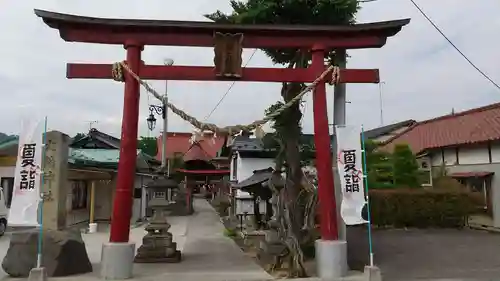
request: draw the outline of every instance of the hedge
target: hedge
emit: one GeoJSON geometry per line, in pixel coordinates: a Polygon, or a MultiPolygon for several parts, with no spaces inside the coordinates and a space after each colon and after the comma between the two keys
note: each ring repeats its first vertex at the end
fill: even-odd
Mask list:
{"type": "Polygon", "coordinates": [[[372,224],[379,227],[394,227],[398,228],[405,227],[427,228],[431,227],[438,228],[460,228],[465,226],[469,215],[475,211],[473,199],[469,192],[444,190],[404,189],[394,189],[390,190],[371,190],[369,193],[371,210],[372,224]]]}

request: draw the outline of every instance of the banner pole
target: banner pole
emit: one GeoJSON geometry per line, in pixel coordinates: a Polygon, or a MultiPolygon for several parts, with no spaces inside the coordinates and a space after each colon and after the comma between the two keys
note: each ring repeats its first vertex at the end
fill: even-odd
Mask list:
{"type": "Polygon", "coordinates": [[[367,159],[366,154],[365,139],[364,128],[365,127],[361,126],[361,139],[363,158],[363,174],[365,190],[366,195],[367,217],[368,225],[367,223],[368,233],[369,250],[370,262],[370,266],[373,267],[374,265],[374,257],[372,243],[371,220],[371,215],[369,195],[368,179],[367,170],[367,159]]]}
{"type": "Polygon", "coordinates": [[[44,119],[44,123],[43,146],[42,152],[41,175],[40,195],[39,206],[39,231],[37,247],[37,268],[41,268],[42,264],[42,252],[43,230],[43,211],[44,191],[43,193],[45,177],[44,175],[45,171],[46,156],[47,136],[47,115],[44,119]]]}

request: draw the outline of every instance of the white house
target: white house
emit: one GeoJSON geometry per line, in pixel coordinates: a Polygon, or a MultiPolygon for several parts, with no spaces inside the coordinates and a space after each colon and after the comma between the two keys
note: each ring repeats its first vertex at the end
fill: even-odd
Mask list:
{"type": "Polygon", "coordinates": [[[420,168],[429,172],[429,180],[428,185],[432,185],[431,179],[444,172],[448,175],[460,181],[473,191],[481,193],[484,198],[484,207],[489,215],[493,218],[492,223],[494,227],[500,227],[500,102],[486,106],[458,113],[454,113],[414,124],[399,134],[388,140],[383,149],[392,150],[394,145],[400,143],[407,143],[418,157],[420,168]]]}
{"type": "MultiPolygon", "coordinates": [[[[233,183],[238,183],[252,176],[254,171],[270,168],[274,168],[274,163],[275,153],[276,152],[264,149],[262,141],[258,139],[247,136],[237,136],[230,145],[231,149],[230,176],[230,181],[233,183]]],[[[235,211],[237,215],[252,215],[254,210],[253,205],[253,197],[248,193],[240,190],[236,190],[235,199],[235,211]]],[[[259,202],[259,210],[263,215],[266,211],[266,202],[259,202]]]]}

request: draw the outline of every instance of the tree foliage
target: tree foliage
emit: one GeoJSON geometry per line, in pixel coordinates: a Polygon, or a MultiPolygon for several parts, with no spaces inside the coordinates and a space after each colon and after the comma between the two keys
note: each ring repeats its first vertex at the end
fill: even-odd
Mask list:
{"type": "Polygon", "coordinates": [[[402,186],[409,187],[413,188],[420,187],[419,172],[419,167],[415,156],[407,144],[398,144],[394,146],[394,151],[392,155],[392,160],[394,172],[394,183],[398,186],[402,186]]]}
{"type": "Polygon", "coordinates": [[[371,140],[365,140],[365,146],[367,166],[368,183],[370,189],[385,188],[392,188],[394,183],[393,178],[393,165],[391,159],[391,153],[378,149],[380,145],[378,142],[371,140]]]}
{"type": "Polygon", "coordinates": [[[138,141],[138,150],[139,148],[142,152],[151,156],[156,156],[157,154],[158,149],[157,144],[157,139],[154,137],[144,137],[142,135],[138,141]]]}
{"type": "Polygon", "coordinates": [[[87,135],[84,133],[77,133],[72,139],[73,141],[77,141],[85,137],[87,135]]]}

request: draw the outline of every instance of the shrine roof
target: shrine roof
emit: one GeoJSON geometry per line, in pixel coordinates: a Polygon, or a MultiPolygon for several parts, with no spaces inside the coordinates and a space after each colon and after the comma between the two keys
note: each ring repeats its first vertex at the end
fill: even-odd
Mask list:
{"type": "Polygon", "coordinates": [[[91,128],[86,136],[74,141],[69,145],[73,148],[98,148],[119,149],[120,147],[120,139],[117,138],[93,128],[91,128]]]}
{"type": "Polygon", "coordinates": [[[273,168],[269,167],[269,168],[257,170],[254,170],[252,175],[238,183],[231,185],[235,188],[242,189],[255,185],[261,184],[266,181],[270,179],[274,172],[273,168]]]}
{"type": "MultiPolygon", "coordinates": [[[[166,32],[170,34],[191,34],[208,35],[212,36],[214,31],[229,33],[244,33],[245,35],[274,36],[288,36],[292,35],[311,36],[342,36],[346,37],[369,36],[374,36],[382,38],[393,36],[399,32],[401,28],[409,23],[411,19],[403,19],[388,21],[356,24],[352,25],[290,25],[268,24],[264,25],[260,24],[222,24],[211,22],[191,21],[154,20],[132,19],[121,19],[99,18],[58,13],[42,10],[35,9],[35,14],[43,19],[44,22],[50,27],[64,31],[68,29],[89,30],[94,30],[99,29],[103,31],[115,32],[120,31],[131,33],[166,32]]],[[[61,37],[65,40],[72,41],[76,41],[75,38],[65,38],[64,32],[61,32],[61,37]]]]}
{"type": "MultiPolygon", "coordinates": [[[[190,150],[194,149],[199,151],[198,147],[204,152],[200,155],[208,155],[210,160],[216,157],[218,152],[222,149],[226,141],[225,136],[218,136],[214,139],[212,134],[204,134],[202,139],[198,140],[197,147],[193,148],[193,145],[190,141],[193,133],[181,132],[168,132],[167,139],[167,147],[166,154],[168,158],[175,158],[177,154],[182,157],[189,153],[190,155],[194,154],[190,150]]],[[[158,150],[157,154],[156,159],[161,161],[162,153],[162,136],[157,137],[157,144],[158,150]]]]}

